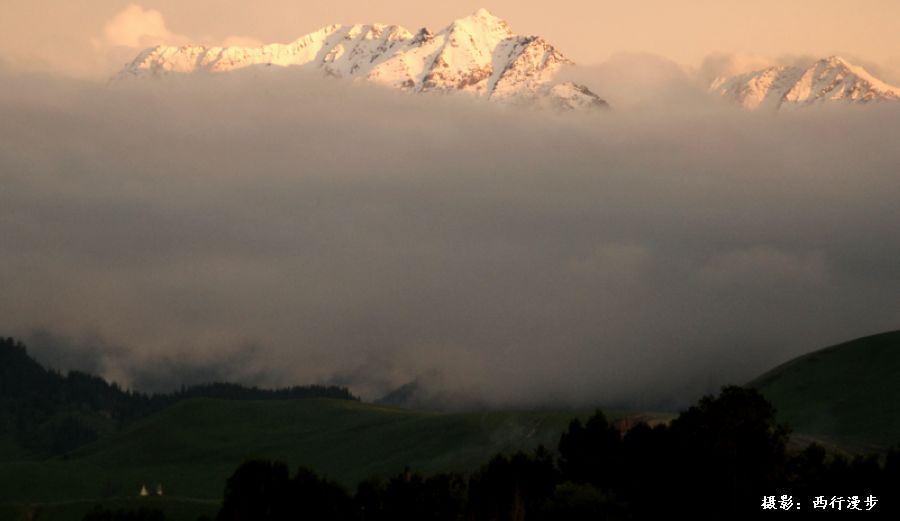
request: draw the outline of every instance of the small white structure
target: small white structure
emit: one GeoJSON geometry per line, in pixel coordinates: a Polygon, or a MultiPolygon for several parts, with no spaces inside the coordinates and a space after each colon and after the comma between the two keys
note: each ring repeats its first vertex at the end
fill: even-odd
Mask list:
{"type": "Polygon", "coordinates": [[[142,485],[139,494],[140,497],[145,497],[149,496],[149,493],[147,489],[146,485],[142,485]]]}
{"type": "Polygon", "coordinates": [[[156,490],[155,494],[158,496],[163,496],[163,489],[161,484],[157,484],[156,490]]]}

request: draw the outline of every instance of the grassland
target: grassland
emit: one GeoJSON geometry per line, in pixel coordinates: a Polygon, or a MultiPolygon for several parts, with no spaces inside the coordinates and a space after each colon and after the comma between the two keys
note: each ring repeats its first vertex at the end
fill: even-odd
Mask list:
{"type": "Polygon", "coordinates": [[[9,521],[81,521],[86,514],[98,506],[112,510],[149,508],[162,511],[168,519],[183,521],[194,521],[203,516],[214,519],[219,508],[219,501],[193,499],[189,498],[165,497],[133,498],[108,498],[101,501],[95,500],[85,500],[41,503],[9,503],[0,505],[0,520],[9,521]]]}
{"type": "Polygon", "coordinates": [[[442,414],[340,400],[319,399],[286,401],[236,401],[198,399],[181,402],[138,423],[117,436],[71,453],[66,458],[35,462],[0,463],[0,518],[7,519],[3,513],[16,512],[14,519],[25,519],[24,512],[43,512],[39,519],[66,519],[88,511],[99,500],[105,505],[136,496],[142,484],[153,487],[160,482],[168,495],[186,499],[162,504],[189,510],[172,513],[171,518],[192,520],[222,496],[225,481],[242,460],[253,457],[276,458],[295,466],[306,465],[350,487],[370,476],[389,476],[407,467],[424,472],[473,470],[496,453],[535,448],[540,444],[553,448],[572,417],[587,415],[571,411],[533,412],[524,411],[442,414]]]}
{"type": "Polygon", "coordinates": [[[776,407],[778,421],[787,423],[794,431],[855,452],[882,452],[893,446],[900,445],[900,330],[862,338],[823,349],[797,358],[777,367],[748,384],[760,390],[776,407]]]}

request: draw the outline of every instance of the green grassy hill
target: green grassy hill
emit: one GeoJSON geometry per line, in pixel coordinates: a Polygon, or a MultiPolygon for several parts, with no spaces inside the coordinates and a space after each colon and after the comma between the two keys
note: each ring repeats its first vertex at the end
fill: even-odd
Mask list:
{"type": "Polygon", "coordinates": [[[797,358],[775,368],[756,379],[748,385],[761,391],[776,407],[778,420],[789,424],[795,432],[853,451],[862,452],[883,451],[900,443],[900,330],[862,338],[823,349],[797,358]]]}
{"type": "Polygon", "coordinates": [[[120,433],[122,429],[180,402],[198,398],[221,399],[233,401],[280,401],[319,398],[359,400],[345,388],[314,385],[272,389],[263,389],[222,382],[193,385],[171,393],[146,394],[128,391],[95,375],[77,371],[63,373],[43,366],[29,354],[25,345],[12,338],[0,337],[0,462],[29,460],[41,461],[68,454],[91,443],[109,439],[120,433]]]}
{"type": "Polygon", "coordinates": [[[251,457],[277,458],[292,466],[307,465],[350,487],[372,475],[388,476],[409,467],[424,472],[473,470],[497,452],[534,448],[541,443],[553,449],[572,417],[586,415],[565,411],[540,412],[433,413],[341,400],[317,399],[286,401],[237,401],[198,399],[181,402],[136,424],[116,436],[80,449],[61,459],[0,463],[0,505],[18,503],[17,510],[39,503],[43,509],[88,511],[95,500],[134,497],[142,485],[162,484],[167,494],[182,498],[220,500],[226,479],[242,460],[251,457]]]}

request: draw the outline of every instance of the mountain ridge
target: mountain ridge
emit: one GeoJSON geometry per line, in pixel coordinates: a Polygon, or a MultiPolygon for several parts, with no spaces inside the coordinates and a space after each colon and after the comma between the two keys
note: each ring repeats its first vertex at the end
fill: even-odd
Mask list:
{"type": "Polygon", "coordinates": [[[838,55],[817,60],[810,67],[794,66],[775,66],[729,77],[716,78],[710,85],[710,90],[728,101],[738,104],[747,109],[770,109],[774,110],[835,102],[861,104],[879,101],[900,101],[900,88],[890,85],[874,76],[862,67],[853,64],[838,55]]]}
{"type": "Polygon", "coordinates": [[[555,78],[562,68],[574,64],[542,37],[516,35],[507,22],[482,8],[471,15],[454,21],[436,34],[424,27],[415,33],[401,26],[381,24],[329,25],[286,44],[270,44],[257,47],[157,46],[143,50],[112,79],[119,80],[155,78],[178,74],[221,73],[254,67],[303,67],[320,69],[326,76],[359,79],[394,89],[416,92],[464,92],[475,97],[515,104],[548,104],[565,109],[608,108],[607,103],[585,86],[569,82],[556,82],[555,78]]]}

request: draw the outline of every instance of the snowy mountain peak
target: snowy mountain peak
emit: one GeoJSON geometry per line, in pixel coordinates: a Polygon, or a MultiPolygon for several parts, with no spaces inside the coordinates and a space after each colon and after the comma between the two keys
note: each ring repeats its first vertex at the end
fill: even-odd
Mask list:
{"type": "Polygon", "coordinates": [[[782,66],[772,67],[728,78],[719,78],[712,83],[710,89],[726,99],[749,109],[767,108],[772,109],[805,106],[829,102],[866,103],[877,101],[900,101],[900,89],[877,79],[862,67],[853,64],[838,56],[831,56],[817,61],[807,68],[795,66],[782,66]]]}
{"type": "Polygon", "coordinates": [[[481,18],[490,19],[499,19],[489,11],[483,7],[477,10],[473,15],[473,16],[481,18]]]}
{"type": "Polygon", "coordinates": [[[470,32],[475,34],[482,33],[490,33],[510,37],[514,34],[509,25],[505,20],[494,15],[484,8],[481,8],[470,16],[459,19],[454,22],[447,28],[451,30],[461,30],[470,32]]]}
{"type": "Polygon", "coordinates": [[[483,8],[471,15],[457,20],[436,34],[424,27],[414,33],[401,26],[380,24],[330,25],[288,44],[273,44],[252,48],[247,47],[159,46],[145,50],[116,75],[114,79],[157,78],[174,74],[221,73],[256,66],[300,67],[320,70],[328,76],[364,80],[385,86],[413,92],[463,92],[473,96],[512,103],[535,103],[566,108],[607,108],[606,103],[585,87],[553,80],[560,70],[572,63],[541,37],[516,35],[507,22],[483,8]]]}

